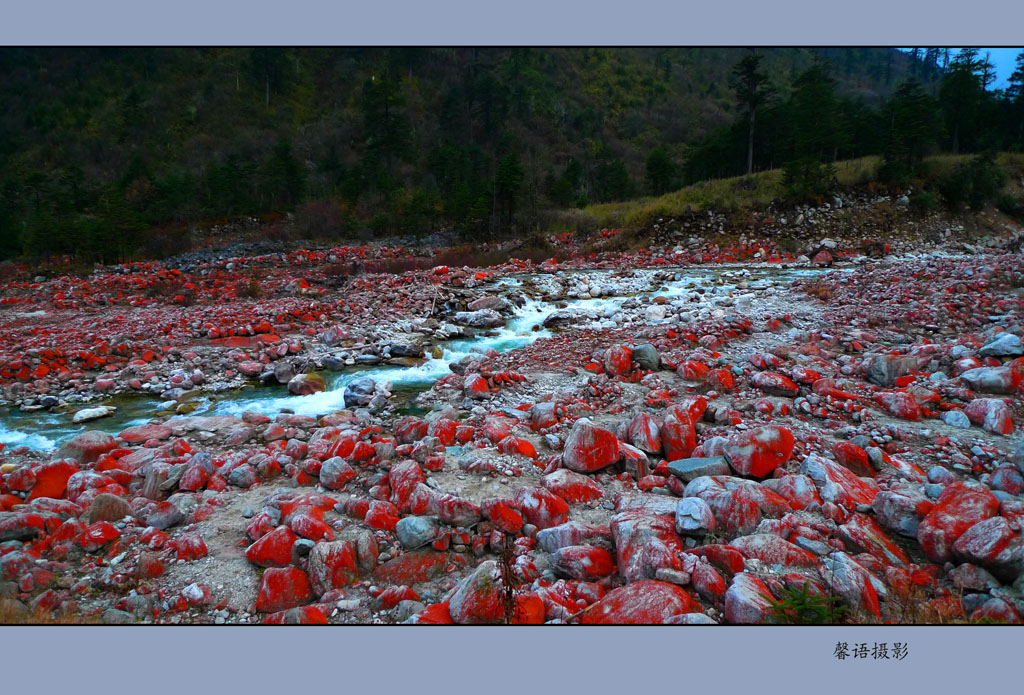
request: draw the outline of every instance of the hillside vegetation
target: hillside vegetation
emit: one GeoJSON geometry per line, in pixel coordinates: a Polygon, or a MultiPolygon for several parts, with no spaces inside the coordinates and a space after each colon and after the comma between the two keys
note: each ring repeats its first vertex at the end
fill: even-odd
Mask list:
{"type": "Polygon", "coordinates": [[[244,217],[264,219],[269,236],[338,239],[453,230],[470,239],[543,229],[574,214],[620,224],[684,205],[772,199],[787,164],[804,185],[786,188],[812,195],[820,188],[818,165],[884,155],[888,181],[910,183],[925,155],[1022,149],[1020,77],[1004,92],[991,91],[991,66],[976,53],[951,57],[939,48],[909,54],[885,48],[796,49],[686,48],[295,48],[3,48],[0,60],[0,257],[64,254],[99,260],[158,256],[179,250],[183,230],[244,217]],[[770,172],[740,191],[725,179],[746,172],[770,172]],[[274,225],[282,213],[294,213],[294,224],[274,225]],[[602,203],[640,198],[627,205],[602,203]]]}

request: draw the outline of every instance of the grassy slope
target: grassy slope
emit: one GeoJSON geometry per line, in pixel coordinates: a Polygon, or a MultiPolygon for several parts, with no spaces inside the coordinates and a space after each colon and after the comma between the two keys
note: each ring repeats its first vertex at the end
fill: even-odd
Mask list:
{"type": "MultiPolygon", "coordinates": [[[[775,169],[753,175],[704,181],[658,197],[644,197],[627,201],[588,205],[586,208],[561,211],[556,217],[555,226],[572,229],[589,226],[593,228],[636,228],[648,226],[659,217],[672,216],[700,210],[732,210],[750,208],[762,208],[783,196],[783,169],[775,169]]],[[[872,180],[881,158],[873,156],[838,162],[836,166],[839,183],[844,186],[860,185],[872,180]]],[[[969,159],[970,155],[937,155],[926,160],[928,180],[938,179],[951,171],[956,165],[969,159]]],[[[1007,188],[1015,187],[1013,179],[1024,174],[1024,154],[1003,153],[998,156],[999,163],[1012,174],[1007,188]]]]}

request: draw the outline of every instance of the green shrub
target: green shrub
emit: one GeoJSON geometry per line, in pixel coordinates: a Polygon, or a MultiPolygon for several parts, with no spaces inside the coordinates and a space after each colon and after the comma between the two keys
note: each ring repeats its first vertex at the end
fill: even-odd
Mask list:
{"type": "Polygon", "coordinates": [[[953,209],[966,203],[972,210],[979,210],[992,200],[1007,181],[1007,176],[1004,170],[996,163],[994,153],[984,153],[973,158],[967,162],[958,165],[943,182],[941,189],[943,196],[953,209]]]}
{"type": "Polygon", "coordinates": [[[829,164],[824,164],[810,159],[794,160],[786,165],[783,180],[783,187],[787,195],[798,200],[809,201],[826,196],[835,186],[837,182],[837,171],[835,167],[829,164]]]}
{"type": "Polygon", "coordinates": [[[840,604],[841,600],[839,596],[827,596],[818,592],[812,593],[810,582],[806,582],[799,588],[787,588],[782,598],[774,603],[769,615],[776,623],[796,625],[813,625],[834,624],[844,619],[846,615],[846,608],[840,604]]]}
{"type": "Polygon", "coordinates": [[[1024,199],[1016,197],[1007,193],[1001,195],[996,198],[996,207],[1001,211],[1007,215],[1016,218],[1024,218],[1024,199]]]}
{"type": "Polygon", "coordinates": [[[938,210],[939,206],[939,197],[937,193],[930,191],[922,191],[910,197],[910,205],[913,210],[919,214],[924,215],[938,210]]]}

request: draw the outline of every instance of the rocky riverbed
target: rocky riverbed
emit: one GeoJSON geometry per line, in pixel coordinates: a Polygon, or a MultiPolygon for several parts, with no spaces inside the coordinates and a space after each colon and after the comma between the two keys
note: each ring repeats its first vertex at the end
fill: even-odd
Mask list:
{"type": "Polygon", "coordinates": [[[489,268],[434,267],[397,274],[351,272],[374,257],[403,258],[402,249],[339,248],[250,256],[200,256],[177,263],[106,267],[87,277],[43,276],[2,288],[0,461],[0,601],[8,621],[59,617],[111,623],[754,623],[794,621],[777,603],[805,591],[843,609],[842,621],[907,623],[1020,622],[1024,611],[1024,449],[1017,427],[1024,413],[1024,261],[996,238],[985,248],[947,237],[868,258],[850,240],[817,238],[800,253],[786,253],[769,240],[746,236],[731,247],[670,238],[643,252],[583,254],[535,265],[514,260],[489,268]]]}

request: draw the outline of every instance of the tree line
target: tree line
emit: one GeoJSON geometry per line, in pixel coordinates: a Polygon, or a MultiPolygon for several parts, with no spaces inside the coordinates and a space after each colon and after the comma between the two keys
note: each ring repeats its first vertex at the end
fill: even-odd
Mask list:
{"type": "Polygon", "coordinates": [[[718,49],[260,49],[96,49],[88,54],[15,48],[0,50],[0,89],[10,106],[0,121],[0,257],[62,253],[106,261],[168,252],[152,240],[178,237],[185,227],[271,212],[293,212],[297,234],[325,239],[427,233],[446,227],[472,238],[528,231],[543,226],[543,210],[663,193],[693,182],[780,167],[814,173],[813,165],[869,154],[885,155],[885,176],[894,182],[911,180],[927,153],[1022,149],[1022,56],[1005,90],[992,90],[993,68],[976,48],[949,55],[939,48],[908,56],[888,49],[765,49],[758,52],[718,49]]]}

